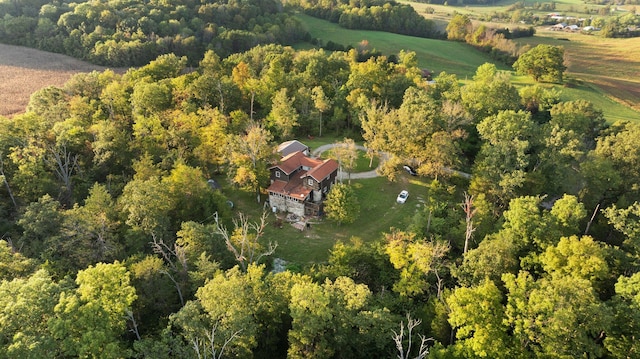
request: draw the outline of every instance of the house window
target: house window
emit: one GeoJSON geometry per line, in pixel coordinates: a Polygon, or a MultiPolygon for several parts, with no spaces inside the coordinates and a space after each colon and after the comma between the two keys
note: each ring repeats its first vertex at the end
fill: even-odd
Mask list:
{"type": "Polygon", "coordinates": [[[313,179],[311,178],[309,178],[308,181],[308,185],[312,186],[314,183],[313,179]]]}
{"type": "Polygon", "coordinates": [[[323,189],[323,193],[327,193],[327,189],[328,190],[326,185],[323,189]]]}
{"type": "Polygon", "coordinates": [[[276,178],[280,178],[280,171],[275,171],[275,176],[276,178]]]}

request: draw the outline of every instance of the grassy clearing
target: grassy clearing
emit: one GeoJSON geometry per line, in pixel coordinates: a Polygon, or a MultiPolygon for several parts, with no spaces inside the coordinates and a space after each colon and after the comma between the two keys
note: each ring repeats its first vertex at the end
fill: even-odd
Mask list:
{"type": "MultiPolygon", "coordinates": [[[[362,40],[367,40],[370,47],[387,55],[396,54],[401,50],[414,51],[417,55],[419,67],[427,68],[438,73],[443,71],[455,74],[462,78],[472,76],[480,65],[493,61],[486,54],[482,53],[463,43],[414,37],[375,31],[352,30],[344,29],[333,23],[305,15],[300,14],[295,16],[305,25],[312,37],[321,39],[326,42],[331,41],[344,45],[357,46],[362,40]]],[[[498,65],[500,69],[509,69],[503,65],[498,65]]]]}
{"type": "MultiPolygon", "coordinates": [[[[337,241],[346,241],[355,236],[365,241],[373,241],[381,238],[382,233],[387,232],[393,227],[400,228],[406,228],[411,222],[414,216],[422,207],[422,201],[425,197],[430,179],[410,176],[402,174],[397,182],[390,182],[381,177],[363,180],[352,180],[352,185],[358,198],[361,208],[360,216],[354,223],[340,225],[326,219],[312,224],[311,228],[302,232],[285,223],[281,229],[274,226],[275,219],[274,215],[270,214],[268,227],[265,232],[265,240],[277,242],[278,246],[275,256],[300,265],[305,266],[326,261],[330,250],[337,241]],[[396,204],[396,198],[399,192],[406,188],[411,194],[406,204],[396,204]]],[[[254,196],[250,193],[225,187],[224,193],[235,203],[234,211],[239,211],[249,215],[252,220],[257,221],[262,211],[262,205],[256,203],[254,196]]]]}

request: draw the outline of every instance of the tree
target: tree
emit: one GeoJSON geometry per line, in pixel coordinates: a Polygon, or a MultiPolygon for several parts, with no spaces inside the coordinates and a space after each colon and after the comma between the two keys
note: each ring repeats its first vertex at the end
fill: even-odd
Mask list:
{"type": "Polygon", "coordinates": [[[563,83],[563,75],[566,68],[564,64],[564,50],[562,47],[543,44],[540,44],[520,56],[517,61],[513,64],[513,67],[519,75],[531,75],[535,81],[543,81],[563,83]]]}
{"type": "Polygon", "coordinates": [[[62,352],[67,356],[113,358],[119,358],[127,355],[127,351],[121,342],[121,338],[126,328],[126,314],[136,298],[135,289],[130,284],[129,274],[124,266],[118,262],[111,264],[100,263],[78,272],[76,280],[77,289],[61,293],[59,301],[55,308],[55,318],[49,322],[49,328],[53,337],[57,341],[62,352]]]}
{"type": "Polygon", "coordinates": [[[283,88],[276,92],[273,101],[271,111],[266,119],[267,123],[279,134],[278,138],[287,139],[291,137],[293,133],[293,129],[299,125],[298,120],[299,115],[298,114],[293,106],[293,98],[287,97],[287,88],[283,88]]]}
{"type": "Polygon", "coordinates": [[[615,284],[615,295],[610,302],[614,313],[614,318],[612,328],[607,333],[604,344],[608,351],[615,357],[631,357],[640,353],[640,342],[638,339],[638,333],[640,333],[640,273],[636,273],[628,277],[620,276],[615,284]]]}
{"type": "Polygon", "coordinates": [[[599,298],[588,280],[571,276],[566,276],[551,278],[546,277],[536,281],[528,272],[521,272],[517,275],[505,274],[503,280],[507,289],[506,322],[511,328],[515,341],[516,351],[535,355],[564,357],[601,356],[603,352],[601,341],[610,328],[612,318],[611,312],[599,298]]]}
{"type": "Polygon", "coordinates": [[[360,207],[356,195],[351,186],[339,183],[333,185],[327,196],[327,198],[324,203],[324,210],[327,214],[327,217],[338,222],[338,224],[345,223],[352,223],[360,216],[360,207]]]}
{"type": "Polygon", "coordinates": [[[216,232],[223,238],[228,250],[231,252],[242,269],[246,271],[250,264],[258,264],[263,257],[273,254],[278,244],[270,242],[265,249],[259,241],[264,234],[268,212],[263,212],[259,223],[256,222],[250,223],[246,215],[240,213],[237,220],[233,219],[234,230],[228,230],[224,225],[219,222],[217,224],[216,232]]]}
{"type": "Polygon", "coordinates": [[[319,112],[319,132],[318,136],[322,137],[322,127],[323,121],[322,117],[323,113],[330,109],[332,102],[326,95],[322,87],[321,86],[317,86],[312,89],[312,97],[314,104],[315,109],[319,112]]]}
{"type": "Polygon", "coordinates": [[[266,183],[268,179],[268,174],[267,165],[274,154],[274,149],[271,144],[272,136],[269,131],[254,123],[248,127],[244,135],[235,136],[232,140],[230,148],[229,161],[231,167],[229,173],[232,182],[244,188],[250,189],[255,192],[258,204],[260,201],[260,190],[266,183]]]}
{"type": "Polygon", "coordinates": [[[460,351],[471,357],[504,358],[512,358],[515,353],[511,353],[512,344],[510,336],[507,334],[509,329],[505,324],[506,320],[505,309],[502,304],[503,298],[499,289],[492,281],[485,279],[481,284],[471,288],[461,287],[456,289],[445,299],[450,311],[448,321],[454,329],[457,340],[455,347],[461,347],[460,351]]]}
{"type": "Polygon", "coordinates": [[[293,285],[290,292],[289,308],[292,320],[292,327],[288,334],[289,346],[287,357],[292,358],[325,358],[334,357],[357,358],[368,358],[385,353],[391,343],[387,337],[398,321],[385,309],[372,309],[369,304],[371,293],[365,285],[356,284],[348,277],[339,277],[334,281],[326,280],[320,284],[309,281],[302,281],[293,285]]]}
{"type": "Polygon", "coordinates": [[[478,67],[472,81],[461,88],[461,100],[466,110],[470,113],[473,118],[473,123],[478,123],[487,117],[498,114],[500,111],[515,110],[519,109],[520,99],[519,94],[517,90],[510,81],[509,74],[505,72],[499,72],[497,68],[494,64],[486,63],[478,67]]]}
{"type": "Polygon", "coordinates": [[[483,194],[500,208],[505,206],[510,200],[519,194],[519,190],[524,187],[527,177],[528,170],[532,161],[531,149],[536,143],[537,138],[533,136],[537,127],[531,119],[530,113],[521,111],[516,112],[510,111],[500,111],[497,115],[485,118],[477,127],[480,135],[485,141],[475,162],[470,188],[473,195],[483,194]]]}
{"type": "Polygon", "coordinates": [[[52,280],[51,276],[46,270],[40,269],[29,277],[10,281],[0,280],[0,339],[0,358],[24,358],[33,359],[60,355],[60,351],[47,326],[48,322],[55,319],[54,309],[58,301],[62,286],[52,280]]]}
{"type": "Polygon", "coordinates": [[[207,357],[214,350],[219,353],[224,351],[228,357],[247,358],[258,356],[260,351],[273,355],[283,352],[278,346],[286,333],[282,323],[286,320],[289,292],[298,278],[285,273],[275,275],[265,273],[264,266],[250,265],[244,272],[237,266],[223,273],[218,273],[196,292],[196,300],[188,302],[179,312],[171,316],[170,321],[173,326],[181,329],[182,334],[196,352],[207,357]],[[207,350],[209,354],[204,354],[207,350]]]}
{"type": "Polygon", "coordinates": [[[467,34],[471,32],[472,26],[471,21],[468,15],[456,13],[449,22],[446,27],[447,37],[449,40],[460,41],[465,41],[467,34]]]}
{"type": "Polygon", "coordinates": [[[46,257],[48,247],[52,240],[59,236],[62,222],[63,222],[63,213],[59,211],[60,203],[56,201],[48,195],[45,195],[36,202],[31,203],[26,209],[23,215],[18,219],[17,223],[23,230],[18,242],[18,246],[27,256],[34,257],[46,257]]]}
{"type": "Polygon", "coordinates": [[[445,263],[445,259],[449,249],[449,245],[442,241],[432,240],[428,241],[423,238],[416,238],[416,234],[409,232],[405,232],[393,229],[391,233],[385,234],[387,243],[385,248],[391,262],[396,269],[400,271],[400,279],[393,285],[393,290],[403,296],[411,296],[423,294],[428,290],[430,285],[429,278],[431,274],[435,275],[437,281],[436,285],[438,298],[440,297],[442,289],[441,274],[445,263]]]}
{"type": "Polygon", "coordinates": [[[341,142],[335,143],[330,152],[329,156],[337,161],[341,170],[343,169],[346,170],[349,176],[349,184],[351,184],[351,171],[355,168],[358,157],[358,150],[353,139],[346,138],[341,142]]]}
{"type": "Polygon", "coordinates": [[[557,245],[548,247],[545,252],[541,254],[540,261],[545,271],[555,277],[564,276],[572,276],[588,280],[595,285],[600,283],[610,275],[607,260],[607,248],[595,241],[590,236],[583,236],[581,239],[576,236],[562,237],[557,245]]]}

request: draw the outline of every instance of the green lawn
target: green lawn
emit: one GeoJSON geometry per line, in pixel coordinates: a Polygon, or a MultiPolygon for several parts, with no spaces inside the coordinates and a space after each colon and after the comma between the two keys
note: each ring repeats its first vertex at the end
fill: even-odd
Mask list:
{"type": "MultiPolygon", "coordinates": [[[[421,207],[421,200],[425,197],[427,185],[430,179],[418,177],[412,177],[402,173],[397,182],[390,182],[381,177],[363,180],[352,180],[352,184],[358,198],[361,208],[360,216],[354,223],[339,225],[332,221],[324,219],[313,223],[310,229],[301,232],[286,223],[281,229],[274,226],[275,218],[273,214],[269,214],[269,224],[265,232],[264,240],[279,243],[274,256],[302,266],[325,262],[328,257],[329,251],[337,241],[346,241],[355,236],[365,241],[373,241],[381,238],[383,232],[387,232],[393,227],[404,229],[410,224],[414,215],[421,207]],[[406,188],[410,193],[410,197],[405,204],[396,204],[396,198],[399,192],[406,188]]],[[[246,192],[225,187],[224,192],[234,203],[234,212],[242,212],[248,215],[254,221],[258,220],[263,208],[262,204],[257,204],[254,196],[246,192]]]]}

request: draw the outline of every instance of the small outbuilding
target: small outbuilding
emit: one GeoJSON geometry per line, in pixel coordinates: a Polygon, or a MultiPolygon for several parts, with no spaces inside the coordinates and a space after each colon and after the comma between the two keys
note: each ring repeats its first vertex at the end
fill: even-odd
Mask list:
{"type": "Polygon", "coordinates": [[[281,154],[282,157],[285,157],[293,153],[298,152],[302,152],[305,156],[309,156],[310,152],[309,147],[301,142],[297,140],[290,140],[292,141],[287,141],[280,144],[277,149],[277,152],[281,154]]]}

